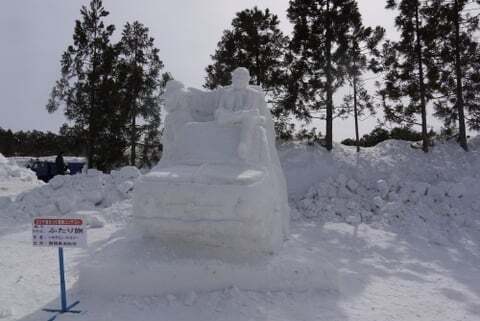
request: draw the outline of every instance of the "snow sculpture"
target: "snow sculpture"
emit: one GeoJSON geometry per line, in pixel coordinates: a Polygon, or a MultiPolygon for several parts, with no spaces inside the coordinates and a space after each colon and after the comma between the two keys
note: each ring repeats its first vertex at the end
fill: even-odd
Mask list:
{"type": "Polygon", "coordinates": [[[182,84],[176,81],[169,81],[165,95],[167,113],[164,140],[164,156],[161,161],[152,171],[137,182],[134,197],[134,223],[144,236],[158,238],[168,245],[185,244],[246,252],[272,253],[278,250],[287,236],[289,227],[289,211],[285,178],[276,152],[273,122],[265,101],[264,92],[248,85],[250,78],[248,69],[238,67],[232,74],[232,86],[208,92],[190,88],[186,90],[182,84]]]}

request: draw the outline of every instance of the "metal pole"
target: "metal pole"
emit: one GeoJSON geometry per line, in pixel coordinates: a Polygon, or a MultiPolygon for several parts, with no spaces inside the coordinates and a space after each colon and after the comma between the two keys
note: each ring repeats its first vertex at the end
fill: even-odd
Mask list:
{"type": "Polygon", "coordinates": [[[61,300],[61,312],[63,313],[67,312],[67,308],[66,289],[65,280],[64,265],[63,252],[63,248],[59,246],[58,250],[59,258],[60,279],[61,300]]]}

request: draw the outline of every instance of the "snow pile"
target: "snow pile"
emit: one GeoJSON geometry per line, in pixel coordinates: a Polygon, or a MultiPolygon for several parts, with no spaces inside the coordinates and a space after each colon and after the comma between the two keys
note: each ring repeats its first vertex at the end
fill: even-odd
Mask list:
{"type": "Polygon", "coordinates": [[[29,182],[33,182],[37,180],[36,176],[34,172],[28,169],[18,166],[15,161],[9,160],[0,153],[0,181],[8,181],[14,179],[29,182]]]}
{"type": "Polygon", "coordinates": [[[321,220],[325,222],[345,222],[352,224],[365,223],[386,226],[404,227],[408,225],[411,232],[419,232],[427,230],[436,235],[428,235],[439,240],[445,231],[454,233],[457,228],[479,225],[478,216],[480,209],[480,158],[478,147],[472,146],[472,152],[464,153],[455,143],[438,144],[430,154],[425,154],[420,150],[412,149],[407,142],[397,141],[388,141],[370,149],[364,149],[358,156],[353,148],[337,145],[332,154],[322,149],[295,145],[284,147],[282,157],[291,194],[290,205],[293,209],[294,216],[321,220]],[[433,224],[436,228],[425,229],[433,224]]]}
{"type": "Polygon", "coordinates": [[[468,143],[469,144],[469,148],[473,150],[480,150],[480,135],[479,135],[470,139],[468,143]]]}
{"type": "Polygon", "coordinates": [[[117,171],[112,171],[111,174],[105,174],[96,170],[88,170],[87,174],[82,174],[70,176],[56,176],[49,183],[18,195],[14,201],[4,202],[2,210],[2,203],[0,203],[0,211],[2,211],[16,221],[22,221],[29,218],[39,216],[57,216],[68,215],[80,211],[89,211],[98,208],[106,208],[111,206],[116,203],[129,198],[134,186],[134,181],[140,176],[140,172],[134,167],[125,167],[117,171]]]}

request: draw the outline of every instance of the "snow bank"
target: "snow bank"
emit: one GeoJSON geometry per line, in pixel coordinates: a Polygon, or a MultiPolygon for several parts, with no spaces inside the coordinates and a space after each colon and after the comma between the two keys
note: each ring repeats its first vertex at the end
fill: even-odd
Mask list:
{"type": "Polygon", "coordinates": [[[112,171],[111,174],[105,174],[96,170],[89,170],[87,174],[81,174],[70,176],[56,176],[49,183],[18,195],[13,201],[2,203],[0,201],[0,212],[2,211],[13,220],[18,221],[25,221],[37,216],[57,216],[68,215],[80,211],[88,211],[100,208],[106,208],[111,206],[116,203],[129,198],[133,188],[134,182],[141,174],[135,167],[125,167],[117,171],[112,171]]]}
{"type": "Polygon", "coordinates": [[[480,135],[479,135],[470,139],[468,143],[470,148],[473,150],[480,151],[480,135]]]}
{"type": "Polygon", "coordinates": [[[34,172],[28,169],[18,166],[15,161],[9,160],[0,153],[0,182],[12,180],[14,179],[29,182],[33,182],[37,180],[36,176],[34,172]]]}
{"type": "Polygon", "coordinates": [[[322,148],[318,148],[295,145],[283,146],[281,155],[287,178],[291,198],[290,203],[294,216],[333,222],[362,223],[401,226],[409,225],[409,231],[422,233],[427,229],[436,235],[429,235],[440,243],[445,230],[453,231],[457,228],[478,224],[476,218],[480,209],[480,151],[476,145],[472,143],[472,152],[466,153],[455,143],[438,143],[428,155],[419,150],[411,148],[408,142],[390,140],[382,143],[371,149],[364,149],[358,155],[353,148],[339,145],[330,153],[322,148]],[[426,229],[426,225],[433,225],[439,228],[426,229]]]}

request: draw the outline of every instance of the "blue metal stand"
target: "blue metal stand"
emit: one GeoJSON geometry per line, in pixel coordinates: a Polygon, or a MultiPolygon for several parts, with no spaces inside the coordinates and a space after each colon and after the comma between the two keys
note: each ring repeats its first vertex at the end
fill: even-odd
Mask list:
{"type": "Polygon", "coordinates": [[[80,310],[72,310],[73,307],[77,305],[80,301],[75,302],[69,306],[67,306],[66,288],[65,277],[64,263],[63,248],[59,246],[58,250],[59,260],[60,281],[61,303],[61,309],[43,309],[43,311],[55,313],[48,321],[53,321],[59,315],[65,313],[80,313],[80,310]]]}

